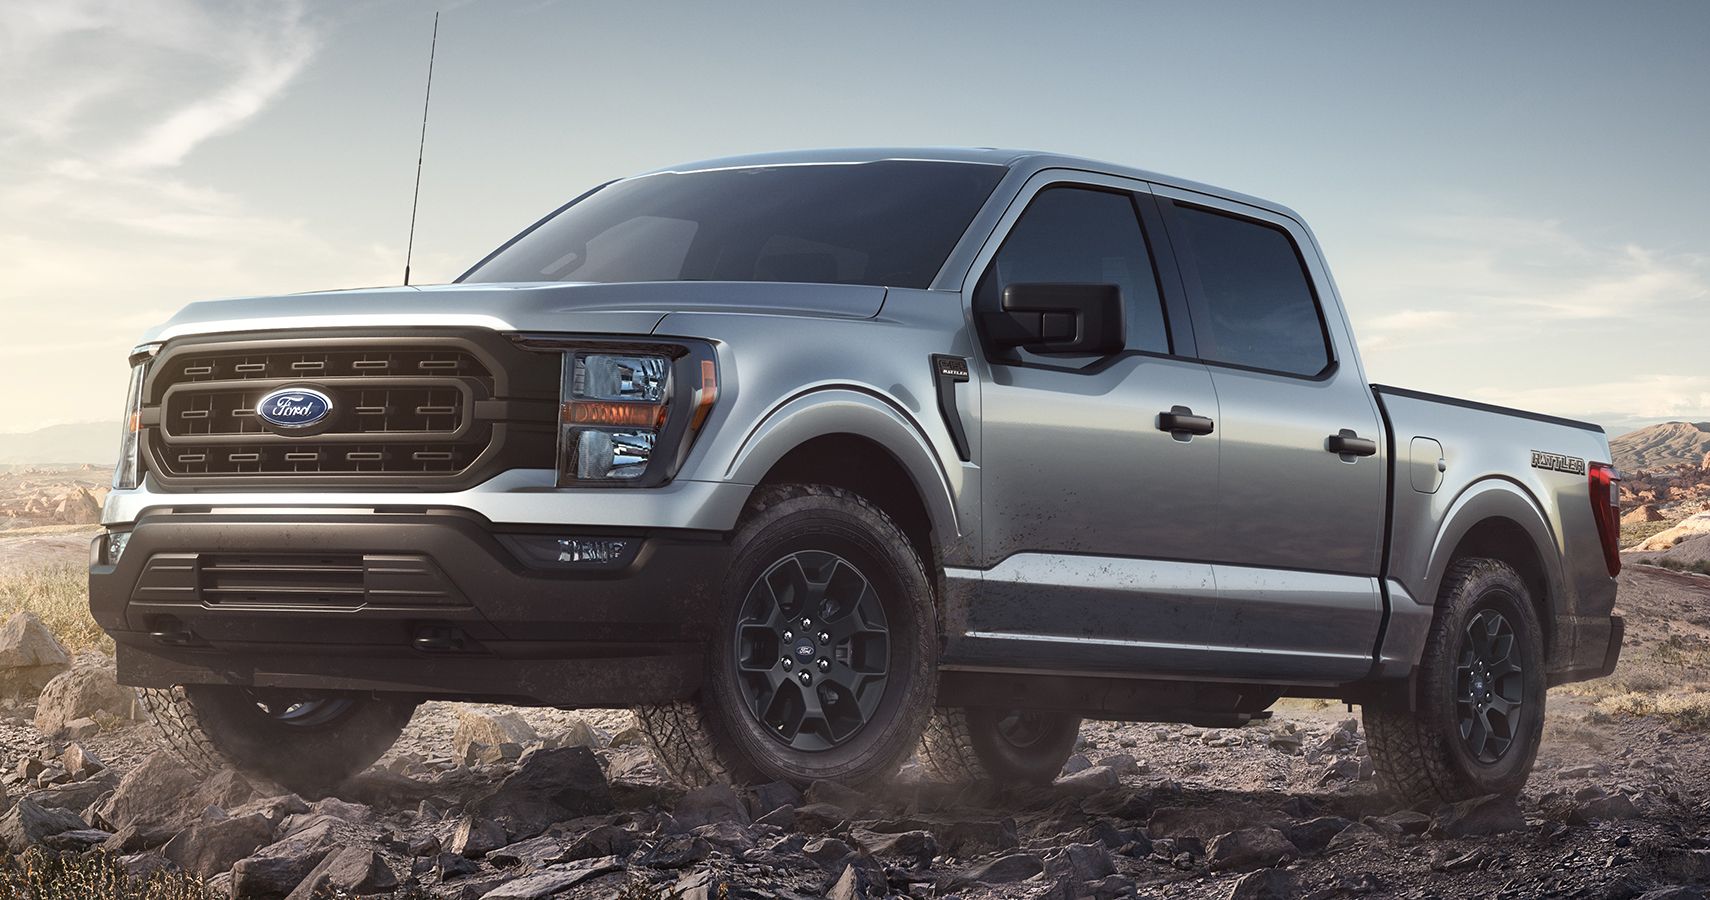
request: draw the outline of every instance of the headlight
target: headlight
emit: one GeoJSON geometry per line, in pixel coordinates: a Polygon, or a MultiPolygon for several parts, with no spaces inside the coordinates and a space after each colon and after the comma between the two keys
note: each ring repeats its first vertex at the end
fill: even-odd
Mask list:
{"type": "Polygon", "coordinates": [[[130,357],[131,373],[122,428],[120,449],[113,481],[114,489],[132,489],[138,486],[141,474],[140,449],[141,414],[143,402],[143,387],[148,365],[158,349],[158,345],[146,345],[133,349],[130,357]]]}
{"type": "Polygon", "coordinates": [[[718,395],[717,369],[709,347],[658,346],[636,351],[575,350],[565,353],[562,379],[558,469],[560,485],[614,484],[657,485],[670,479],[718,395]]]}

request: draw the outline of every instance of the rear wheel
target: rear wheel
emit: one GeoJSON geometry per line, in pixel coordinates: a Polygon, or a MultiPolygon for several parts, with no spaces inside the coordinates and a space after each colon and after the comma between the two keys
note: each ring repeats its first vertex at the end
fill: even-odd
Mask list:
{"type": "Polygon", "coordinates": [[[1540,743],[1547,687],[1541,626],[1530,593],[1519,575],[1507,564],[1493,559],[1463,559],[1452,564],[1445,576],[1441,600],[1421,664],[1413,712],[1400,703],[1369,705],[1362,711],[1376,775],[1385,787],[1406,803],[1451,802],[1484,795],[1517,793],[1529,777],[1540,743]]]}
{"type": "Polygon", "coordinates": [[[1075,715],[1051,711],[938,708],[927,728],[920,749],[921,760],[937,777],[949,781],[991,781],[1045,784],[1055,779],[1074,750],[1082,719],[1075,715]]]}
{"type": "Polygon", "coordinates": [[[208,773],[228,766],[309,797],[322,796],[378,759],[391,747],[408,723],[417,704],[413,701],[377,698],[373,695],[257,689],[222,685],[189,685],[142,691],[144,702],[168,747],[194,769],[208,773]]]}
{"type": "Polygon", "coordinates": [[[917,741],[936,688],[936,621],[928,579],[909,541],[884,513],[852,493],[823,486],[789,485],[762,488],[738,530],[719,615],[709,644],[708,667],[698,700],[637,709],[640,726],[669,770],[684,782],[782,780],[803,783],[821,779],[858,783],[892,775],[917,741]]]}

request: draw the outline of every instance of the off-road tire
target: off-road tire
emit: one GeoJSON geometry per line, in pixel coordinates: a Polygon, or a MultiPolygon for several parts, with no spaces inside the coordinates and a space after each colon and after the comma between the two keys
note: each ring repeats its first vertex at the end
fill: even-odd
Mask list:
{"type": "Polygon", "coordinates": [[[289,725],[267,715],[243,687],[217,685],[192,685],[140,691],[143,703],[168,748],[196,772],[210,773],[229,767],[310,798],[320,798],[352,776],[366,769],[392,746],[409,722],[417,704],[412,700],[378,699],[370,695],[347,695],[351,705],[333,720],[319,725],[289,725]]]}
{"type": "Polygon", "coordinates": [[[824,485],[786,484],[757,488],[733,538],[731,564],[722,583],[701,692],[692,700],[635,708],[639,728],[666,769],[683,784],[787,782],[803,785],[819,779],[857,785],[893,776],[918,743],[936,695],[938,634],[931,582],[911,542],[884,512],[855,493],[824,485]],[[772,562],[796,548],[817,546],[814,541],[831,542],[859,556],[872,571],[863,570],[885,602],[889,628],[888,675],[881,707],[886,715],[869,720],[847,744],[817,753],[804,753],[775,740],[748,709],[740,691],[730,639],[751,585],[772,562]]]}
{"type": "Polygon", "coordinates": [[[1368,704],[1362,710],[1370,754],[1380,786],[1407,804],[1426,806],[1493,794],[1516,794],[1528,779],[1540,744],[1547,687],[1542,632],[1534,601],[1523,580],[1507,563],[1487,558],[1467,558],[1454,561],[1447,571],[1417,677],[1413,711],[1401,702],[1368,704]],[[1523,662],[1521,697],[1525,713],[1513,736],[1513,745],[1494,763],[1482,763],[1473,756],[1460,734],[1455,696],[1460,636],[1471,621],[1483,610],[1495,608],[1513,625],[1515,645],[1523,662]]]}
{"type": "Polygon", "coordinates": [[[1008,711],[989,709],[970,709],[938,707],[928,723],[919,750],[920,760],[932,774],[943,781],[1048,784],[1056,778],[1075,749],[1082,718],[1066,713],[1039,712],[1039,734],[1023,747],[1004,734],[1000,725],[1008,711]]]}

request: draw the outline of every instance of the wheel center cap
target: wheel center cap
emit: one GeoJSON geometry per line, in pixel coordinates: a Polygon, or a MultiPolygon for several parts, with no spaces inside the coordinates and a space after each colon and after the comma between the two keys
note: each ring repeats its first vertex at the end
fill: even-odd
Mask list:
{"type": "Polygon", "coordinates": [[[803,661],[807,661],[812,659],[816,653],[816,649],[812,641],[807,638],[800,638],[794,643],[792,651],[796,658],[803,661]]]}
{"type": "Polygon", "coordinates": [[[1473,680],[1472,685],[1474,692],[1481,693],[1485,690],[1485,680],[1481,677],[1475,677],[1473,680]]]}

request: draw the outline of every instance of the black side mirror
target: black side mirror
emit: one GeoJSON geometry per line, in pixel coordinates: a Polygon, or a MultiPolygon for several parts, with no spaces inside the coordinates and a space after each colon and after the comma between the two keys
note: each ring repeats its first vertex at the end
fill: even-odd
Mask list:
{"type": "Polygon", "coordinates": [[[1011,283],[1003,289],[1000,312],[987,314],[985,323],[989,339],[999,348],[1021,347],[1038,352],[1107,355],[1120,351],[1126,345],[1121,288],[1114,284],[1056,283],[1011,283]]]}

